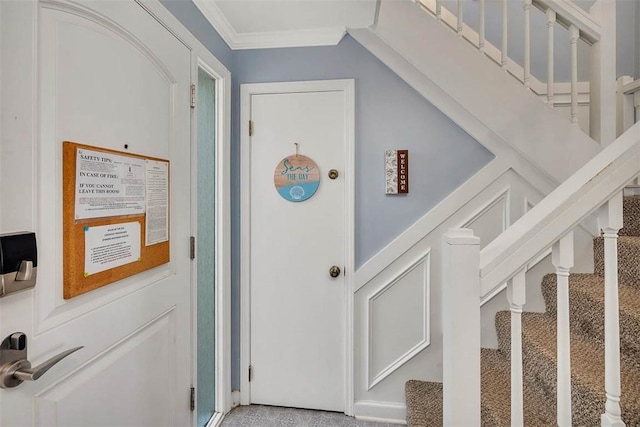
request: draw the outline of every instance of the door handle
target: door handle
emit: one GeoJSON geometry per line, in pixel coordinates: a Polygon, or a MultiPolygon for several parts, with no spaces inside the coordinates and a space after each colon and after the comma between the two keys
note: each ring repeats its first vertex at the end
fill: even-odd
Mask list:
{"type": "Polygon", "coordinates": [[[83,346],[76,347],[65,351],[49,359],[36,367],[32,368],[31,363],[27,359],[27,349],[26,334],[18,332],[10,335],[0,344],[0,360],[3,364],[0,367],[0,388],[13,388],[25,381],[36,381],[50,369],[59,362],[71,354],[83,348],[83,346]]]}
{"type": "Polygon", "coordinates": [[[333,278],[335,278],[339,276],[341,272],[341,269],[337,266],[332,266],[329,271],[330,276],[333,278]]]}

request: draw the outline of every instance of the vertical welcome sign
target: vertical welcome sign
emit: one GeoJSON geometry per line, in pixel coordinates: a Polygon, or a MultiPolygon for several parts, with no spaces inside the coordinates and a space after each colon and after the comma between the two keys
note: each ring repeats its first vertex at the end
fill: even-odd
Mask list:
{"type": "Polygon", "coordinates": [[[407,194],[409,191],[409,182],[408,178],[409,174],[409,159],[408,150],[387,150],[385,153],[385,166],[386,194],[407,194]]]}

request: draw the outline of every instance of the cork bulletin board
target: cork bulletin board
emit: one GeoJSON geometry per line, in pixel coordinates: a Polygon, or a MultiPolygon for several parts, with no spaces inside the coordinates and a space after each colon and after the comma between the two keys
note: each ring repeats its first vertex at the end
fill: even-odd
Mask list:
{"type": "Polygon", "coordinates": [[[63,147],[63,254],[64,276],[63,297],[69,299],[168,262],[170,258],[169,233],[169,160],[144,156],[65,141],[63,147]]]}

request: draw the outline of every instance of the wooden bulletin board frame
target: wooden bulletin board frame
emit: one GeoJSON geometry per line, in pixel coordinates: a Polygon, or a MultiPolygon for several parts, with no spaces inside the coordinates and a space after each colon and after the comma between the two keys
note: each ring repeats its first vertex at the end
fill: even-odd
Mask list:
{"type": "Polygon", "coordinates": [[[66,141],[63,141],[63,256],[64,276],[63,295],[64,299],[69,299],[168,262],[170,258],[170,249],[169,240],[151,245],[146,247],[146,213],[133,215],[125,215],[75,220],[76,160],[78,148],[140,159],[166,162],[169,170],[170,162],[165,159],[144,156],[66,141]],[[89,275],[85,277],[85,227],[92,227],[125,223],[140,222],[140,260],[104,271],[89,275]]]}

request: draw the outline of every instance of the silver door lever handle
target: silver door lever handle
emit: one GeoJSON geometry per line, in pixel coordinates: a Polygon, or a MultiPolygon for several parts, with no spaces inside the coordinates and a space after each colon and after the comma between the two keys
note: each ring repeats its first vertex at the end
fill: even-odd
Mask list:
{"type": "Polygon", "coordinates": [[[65,351],[49,359],[36,367],[32,368],[31,363],[27,357],[27,345],[26,334],[19,331],[8,336],[0,344],[0,388],[13,388],[25,381],[36,381],[50,369],[59,362],[71,354],[83,348],[83,346],[76,347],[65,351]]]}
{"type": "Polygon", "coordinates": [[[83,346],[79,346],[63,352],[51,358],[34,368],[31,368],[31,364],[28,360],[19,361],[20,366],[13,374],[14,377],[22,381],[37,381],[39,378],[56,364],[71,354],[83,348],[83,346]]]}

